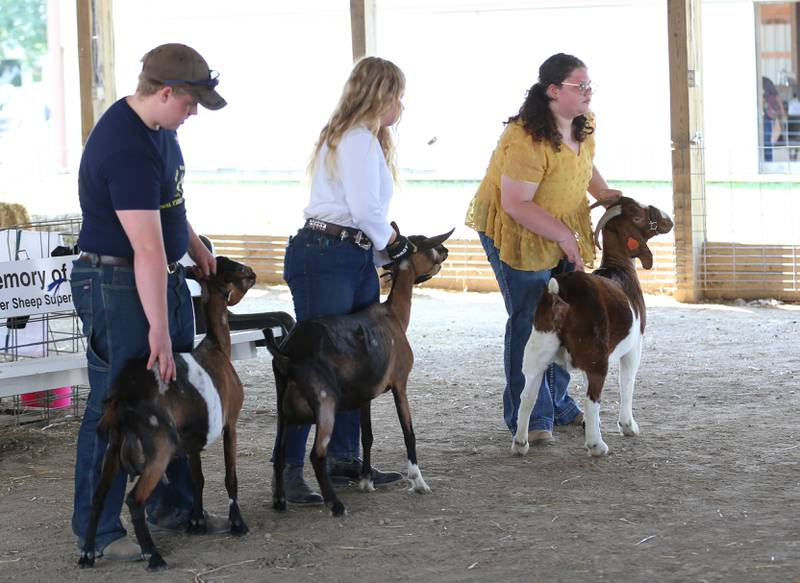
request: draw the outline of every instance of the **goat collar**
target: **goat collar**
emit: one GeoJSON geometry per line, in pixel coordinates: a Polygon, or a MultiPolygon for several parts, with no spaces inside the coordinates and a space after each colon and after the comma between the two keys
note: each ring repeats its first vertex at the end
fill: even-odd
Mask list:
{"type": "Polygon", "coordinates": [[[225,298],[226,303],[230,301],[230,297],[232,292],[226,286],[221,284],[214,280],[206,280],[206,284],[209,290],[212,290],[217,292],[225,298]]]}

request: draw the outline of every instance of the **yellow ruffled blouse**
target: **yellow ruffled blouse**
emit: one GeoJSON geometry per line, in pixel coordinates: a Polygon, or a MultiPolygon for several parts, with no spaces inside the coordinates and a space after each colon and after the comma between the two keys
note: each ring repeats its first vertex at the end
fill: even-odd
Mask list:
{"type": "MultiPolygon", "coordinates": [[[[520,181],[539,184],[534,201],[575,233],[582,258],[587,265],[593,264],[595,253],[587,192],[592,173],[595,145],[594,134],[590,134],[580,145],[578,154],[564,144],[557,153],[548,141],[534,142],[520,122],[516,121],[507,125],[491,157],[486,174],[468,208],[465,224],[479,232],[483,232],[494,241],[502,261],[517,270],[536,271],[555,267],[564,255],[557,243],[532,232],[515,221],[501,206],[500,183],[502,175],[520,181]]],[[[594,115],[588,114],[589,122],[594,127],[594,115]]]]}

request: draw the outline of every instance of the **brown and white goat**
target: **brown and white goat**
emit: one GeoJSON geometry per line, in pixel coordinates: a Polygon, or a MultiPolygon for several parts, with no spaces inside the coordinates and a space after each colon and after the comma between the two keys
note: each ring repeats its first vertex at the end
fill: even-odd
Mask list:
{"type": "Polygon", "coordinates": [[[585,408],[585,445],[592,457],[605,455],[609,450],[600,433],[599,402],[610,362],[620,361],[620,405],[618,427],[625,436],[639,435],[639,428],[632,414],[632,401],[635,378],[640,362],[646,318],[644,298],[635,269],[634,258],[638,257],[646,270],[652,267],[653,257],[646,241],[655,235],[669,232],[673,226],[672,218],[653,206],[645,206],[628,197],[622,197],[610,207],[598,223],[595,235],[599,247],[598,233],[603,232],[603,249],[601,266],[592,273],[572,272],[558,275],[550,280],[535,313],[532,333],[525,347],[522,366],[525,379],[518,416],[517,430],[512,443],[512,452],[521,456],[528,452],[528,423],[546,367],[554,361],[568,370],[576,370],[583,375],[587,385],[587,398],[585,408]]]}
{"type": "Polygon", "coordinates": [[[217,260],[217,273],[206,280],[200,280],[207,329],[205,337],[191,353],[174,353],[178,379],[165,384],[158,375],[158,368],[146,369],[147,357],[130,360],[117,377],[110,392],[97,430],[108,434],[108,444],[103,461],[101,479],[93,498],[92,514],[79,564],[82,568],[94,566],[96,528],[107,492],[121,465],[129,475],[139,477],[126,499],[143,557],[149,559],[148,570],[160,570],[167,566],[154,544],[145,521],[144,505],[173,457],[188,453],[193,485],[193,504],[187,533],[198,534],[207,532],[202,499],[204,480],[199,453],[222,435],[224,441],[225,483],[229,499],[229,517],[231,534],[242,535],[249,532],[238,507],[238,486],[236,472],[236,426],[243,400],[243,386],[230,360],[231,348],[227,308],[238,303],[255,282],[255,275],[251,268],[221,256],[217,260]]]}
{"type": "Polygon", "coordinates": [[[449,251],[442,245],[451,232],[430,238],[416,236],[408,237],[417,249],[410,257],[391,267],[391,289],[385,302],[374,304],[354,314],[315,318],[297,323],[280,347],[269,330],[265,330],[268,348],[272,354],[277,393],[278,428],[274,472],[273,507],[278,510],[287,509],[283,478],[287,424],[316,423],[316,433],[310,459],[324,499],[335,517],[345,513],[344,505],[338,500],[326,469],[327,446],[333,430],[336,411],[360,409],[360,416],[363,457],[359,487],[363,491],[372,491],[371,448],[373,440],[370,409],[371,400],[388,390],[392,391],[407,450],[408,477],[415,492],[424,493],[431,491],[423,479],[417,463],[416,442],[407,395],[407,380],[413,364],[413,353],[405,335],[409,322],[413,284],[427,280],[438,272],[449,251]]]}

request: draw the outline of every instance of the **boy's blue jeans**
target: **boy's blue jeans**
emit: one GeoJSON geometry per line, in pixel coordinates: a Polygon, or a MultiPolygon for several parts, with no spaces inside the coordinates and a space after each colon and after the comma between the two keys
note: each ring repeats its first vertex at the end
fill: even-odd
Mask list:
{"type": "MultiPolygon", "coordinates": [[[[525,271],[514,269],[502,261],[492,239],[479,231],[479,237],[498,282],[509,318],[506,325],[504,355],[506,384],[503,392],[504,419],[512,434],[516,432],[520,400],[525,381],[522,366],[524,349],[532,330],[534,313],[551,277],[559,273],[572,271],[575,267],[564,259],[555,268],[536,271],[525,271]]],[[[580,409],[567,391],[570,379],[569,373],[554,363],[546,369],[528,426],[529,431],[552,431],[554,425],[568,425],[580,413],[580,409]]]]}
{"type": "MultiPolygon", "coordinates": [[[[106,437],[97,433],[97,426],[103,412],[104,402],[116,376],[130,358],[149,355],[148,331],[149,326],[139,299],[132,268],[102,265],[95,266],[75,260],[70,281],[74,306],[80,318],[87,341],[87,355],[90,392],[78,435],[75,474],[74,506],[72,526],[81,547],[91,516],[93,495],[100,479],[103,458],[107,444],[106,437]]],[[[188,516],[193,498],[191,477],[185,457],[172,462],[166,472],[170,485],[160,482],[149,499],[147,509],[151,519],[185,510],[188,516]]],[[[190,294],[181,269],[168,277],[168,305],[169,325],[174,351],[191,351],[194,340],[194,320],[190,294]]],[[[125,495],[127,474],[121,469],[105,499],[97,530],[96,549],[101,550],[111,542],[127,534],[120,521],[120,514],[125,495]]]]}
{"type": "MultiPolygon", "coordinates": [[[[320,316],[348,314],[361,310],[378,301],[380,296],[379,282],[373,259],[372,250],[365,250],[352,243],[327,234],[301,229],[290,241],[286,251],[284,263],[284,278],[289,286],[293,300],[297,322],[320,316]]],[[[328,452],[329,457],[346,458],[360,457],[360,410],[337,412],[328,452]]],[[[285,464],[303,466],[310,425],[287,425],[287,432],[285,464]]]]}

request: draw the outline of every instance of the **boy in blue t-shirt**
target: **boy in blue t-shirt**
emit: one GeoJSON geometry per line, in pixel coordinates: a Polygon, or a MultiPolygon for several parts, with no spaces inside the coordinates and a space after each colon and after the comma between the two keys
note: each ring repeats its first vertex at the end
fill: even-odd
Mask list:
{"type": "MultiPolygon", "coordinates": [[[[189,351],[193,348],[194,323],[191,299],[182,268],[177,262],[186,252],[206,275],[216,270],[215,259],[200,240],[187,220],[183,193],[184,163],[176,132],[183,122],[196,113],[198,104],[214,111],[227,105],[216,91],[217,75],[196,50],[181,44],[164,44],[145,54],[136,93],[114,103],[97,122],[86,143],[79,170],[79,195],[83,221],[78,243],[82,253],[75,262],[70,280],[74,304],[86,335],[90,393],[78,436],[72,526],[81,546],[90,521],[94,490],[99,481],[107,440],[96,431],[110,385],[128,359],[149,355],[148,367],[157,366],[164,382],[177,378],[172,351],[189,351]]],[[[191,478],[186,458],[180,458],[167,467],[168,484],[160,483],[148,502],[148,521],[169,530],[186,530],[193,498],[191,478]]],[[[120,520],[126,477],[121,471],[107,495],[97,530],[97,554],[109,558],[134,560],[140,558],[140,547],[128,538],[120,520]]],[[[209,532],[224,530],[228,522],[209,516],[209,532]]]]}

